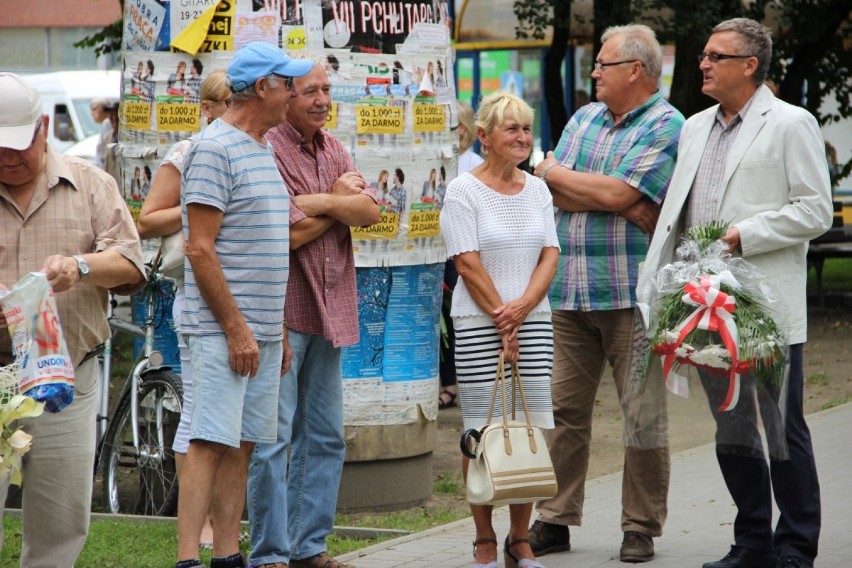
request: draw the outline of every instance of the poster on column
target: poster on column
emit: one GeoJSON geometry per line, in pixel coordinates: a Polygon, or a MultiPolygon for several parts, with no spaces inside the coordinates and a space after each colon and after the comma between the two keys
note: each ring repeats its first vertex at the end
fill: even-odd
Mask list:
{"type": "Polygon", "coordinates": [[[261,41],[282,47],[286,50],[291,51],[300,50],[306,48],[306,35],[304,23],[304,0],[251,0],[251,11],[243,11],[247,6],[243,3],[239,3],[235,18],[234,41],[234,52],[250,41],[261,41]]]}
{"type": "Polygon", "coordinates": [[[353,54],[352,81],[359,83],[362,88],[361,95],[355,102],[355,145],[353,155],[356,161],[379,158],[405,164],[412,160],[412,136],[410,110],[413,97],[405,87],[394,80],[396,66],[401,66],[400,62],[383,55],[353,54]]]}
{"type": "Polygon", "coordinates": [[[132,158],[124,157],[121,181],[121,188],[122,194],[135,221],[137,221],[142,205],[150,190],[154,173],[159,165],[159,160],[147,160],[143,158],[132,158]]]}
{"type": "Polygon", "coordinates": [[[398,424],[417,420],[421,411],[432,420],[438,409],[434,401],[437,395],[438,353],[436,346],[440,335],[439,318],[444,265],[440,264],[360,269],[358,273],[360,341],[358,345],[344,348],[342,354],[345,423],[349,425],[372,424],[398,424]]]}
{"type": "Polygon", "coordinates": [[[163,42],[163,33],[168,34],[168,13],[166,7],[168,3],[154,0],[126,0],[122,34],[122,48],[126,51],[150,51],[167,49],[168,41],[163,42]]]}
{"type": "Polygon", "coordinates": [[[234,18],[236,9],[236,0],[171,0],[169,6],[170,40],[169,44],[173,51],[180,51],[172,45],[189,28],[200,23],[206,23],[206,30],[201,30],[200,34],[197,48],[192,50],[184,49],[193,53],[209,53],[219,51],[233,51],[234,18]]]}
{"type": "MultiPolygon", "coordinates": [[[[322,47],[333,49],[346,49],[354,52],[396,54],[398,45],[403,44],[417,24],[438,24],[449,30],[451,26],[448,2],[443,0],[390,0],[367,2],[356,0],[328,0],[322,3],[322,47]]],[[[444,45],[449,45],[448,33],[444,45]]]]}
{"type": "Polygon", "coordinates": [[[181,53],[158,52],[154,53],[126,53],[123,62],[124,66],[120,140],[125,146],[123,156],[141,156],[155,151],[160,157],[175,143],[200,131],[204,124],[200,109],[202,82],[213,69],[226,67],[229,57],[223,54],[201,54],[195,57],[181,53]]]}

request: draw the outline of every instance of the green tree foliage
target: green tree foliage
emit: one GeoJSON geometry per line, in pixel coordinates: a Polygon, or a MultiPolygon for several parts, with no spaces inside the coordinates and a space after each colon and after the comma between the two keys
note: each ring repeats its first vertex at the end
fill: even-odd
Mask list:
{"type": "MultiPolygon", "coordinates": [[[[79,49],[90,49],[94,48],[95,55],[100,56],[104,54],[115,52],[119,52],[121,48],[123,25],[123,19],[119,18],[101,30],[74,43],[73,46],[79,49]]],[[[124,0],[118,0],[123,15],[123,11],[124,0]]]]}
{"type": "MultiPolygon", "coordinates": [[[[823,124],[852,116],[850,101],[852,66],[852,25],[849,18],[849,0],[722,0],[594,0],[594,53],[600,49],[600,36],[606,27],[631,22],[647,23],[657,30],[661,42],[674,42],[677,53],[669,101],[688,117],[716,102],[701,93],[702,76],[694,55],[701,52],[714,25],[732,17],[747,17],[769,24],[776,21],[781,31],[774,36],[774,57],[768,75],[779,87],[778,97],[790,103],[805,107],[823,124]],[[832,94],[836,98],[838,111],[832,114],[820,113],[823,101],[832,94]]],[[[570,0],[515,0],[515,12],[521,24],[516,31],[519,37],[543,38],[549,25],[564,32],[553,34],[551,52],[564,54],[566,45],[573,37],[571,31],[570,0]]],[[[556,87],[545,69],[545,95],[550,110],[557,99],[548,90],[556,87]]],[[[845,177],[852,169],[851,161],[841,165],[840,178],[845,177]]],[[[564,121],[552,122],[552,131],[558,135],[564,126],[564,121]]]]}

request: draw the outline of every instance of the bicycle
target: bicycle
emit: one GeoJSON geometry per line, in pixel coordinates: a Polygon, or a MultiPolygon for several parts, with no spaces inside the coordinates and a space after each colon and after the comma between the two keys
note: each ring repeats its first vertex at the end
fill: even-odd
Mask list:
{"type": "Polygon", "coordinates": [[[149,272],[145,291],[146,315],[141,327],[121,319],[114,314],[118,302],[110,295],[108,319],[112,332],[111,338],[105,342],[103,354],[99,356],[101,396],[96,428],[98,448],[94,471],[102,470],[102,492],[106,509],[112,513],[163,516],[175,515],[177,506],[178,488],[176,464],[172,445],[181,415],[183,395],[182,380],[163,364],[163,355],[153,347],[158,314],[167,306],[165,300],[171,289],[166,292],[164,284],[173,282],[158,272],[158,260],[147,267],[149,272]],[[109,380],[111,376],[112,339],[117,333],[124,333],[144,339],[144,344],[122,388],[122,394],[112,416],[108,418],[109,402],[109,380]]]}

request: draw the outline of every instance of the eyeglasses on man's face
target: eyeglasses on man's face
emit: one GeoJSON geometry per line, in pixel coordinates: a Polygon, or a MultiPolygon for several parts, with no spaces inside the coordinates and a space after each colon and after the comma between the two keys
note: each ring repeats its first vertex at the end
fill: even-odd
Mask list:
{"type": "Polygon", "coordinates": [[[272,76],[284,82],[286,89],[292,91],[294,88],[294,79],[293,77],[275,74],[272,74],[272,76]]]}
{"type": "Polygon", "coordinates": [[[598,60],[594,61],[593,68],[594,66],[594,70],[600,71],[607,67],[615,66],[624,64],[629,63],[641,62],[635,58],[630,60],[623,60],[611,62],[602,62],[598,60]]]}
{"type": "Polygon", "coordinates": [[[698,54],[698,60],[699,64],[703,63],[704,59],[707,58],[711,63],[715,64],[722,60],[731,59],[744,59],[757,56],[751,55],[727,54],[712,52],[702,52],[698,54]]]}

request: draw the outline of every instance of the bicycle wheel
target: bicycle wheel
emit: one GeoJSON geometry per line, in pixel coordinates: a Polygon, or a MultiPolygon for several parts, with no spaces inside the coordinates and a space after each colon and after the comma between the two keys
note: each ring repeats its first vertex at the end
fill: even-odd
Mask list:
{"type": "Polygon", "coordinates": [[[171,373],[158,372],[146,375],[142,381],[138,399],[138,423],[139,449],[134,448],[133,438],[130,391],[123,395],[110,424],[102,451],[104,504],[111,513],[118,513],[157,516],[175,515],[177,506],[178,488],[176,467],[172,445],[180,419],[182,403],[182,388],[180,378],[171,373]]]}

